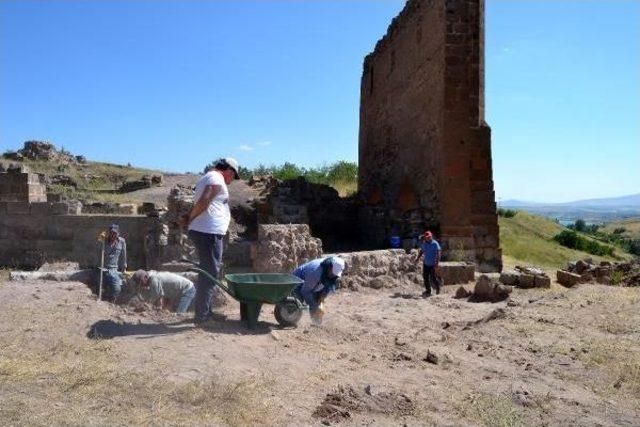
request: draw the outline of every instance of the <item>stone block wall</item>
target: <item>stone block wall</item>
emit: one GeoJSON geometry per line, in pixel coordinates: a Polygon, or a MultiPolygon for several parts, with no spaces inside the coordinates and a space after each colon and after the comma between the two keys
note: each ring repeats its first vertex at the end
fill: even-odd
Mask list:
{"type": "Polygon", "coordinates": [[[359,150],[359,199],[364,206],[360,211],[361,233],[369,247],[381,247],[392,233],[407,236],[428,228],[435,231],[445,249],[445,256],[453,250],[464,253],[483,271],[500,270],[502,266],[491,163],[490,130],[484,120],[484,0],[409,0],[401,13],[392,22],[387,33],[377,44],[373,52],[365,58],[361,86],[359,150]]]}
{"type": "Polygon", "coordinates": [[[158,219],[138,216],[96,215],[81,215],[69,214],[69,205],[65,203],[0,203],[0,265],[25,268],[37,268],[45,262],[60,261],[74,261],[79,263],[81,267],[94,267],[99,265],[99,252],[100,246],[96,237],[112,223],[119,223],[122,235],[127,239],[129,269],[142,268],[145,264],[145,257],[143,245],[145,235],[158,219]]]}
{"type": "Polygon", "coordinates": [[[297,179],[278,181],[271,183],[266,197],[257,207],[258,214],[257,219],[258,223],[267,224],[309,224],[311,233],[321,239],[325,248],[333,250],[338,250],[353,246],[359,239],[357,231],[357,201],[352,198],[341,198],[336,190],[330,186],[312,183],[301,177],[297,179]]]}
{"type": "Polygon", "coordinates": [[[0,202],[47,202],[46,190],[46,186],[40,182],[39,174],[23,172],[19,169],[10,169],[9,171],[0,173],[0,202]]]}
{"type": "MultiPolygon", "coordinates": [[[[423,287],[422,265],[420,261],[416,262],[417,250],[408,252],[398,249],[381,250],[343,253],[336,254],[345,260],[346,264],[342,282],[344,286],[349,288],[366,287],[374,288],[393,287],[405,285],[413,287],[418,286],[423,287]]],[[[444,285],[463,284],[474,280],[475,265],[462,262],[441,262],[440,267],[440,274],[444,285]]]]}
{"type": "Polygon", "coordinates": [[[258,240],[252,245],[251,256],[253,263],[253,271],[260,273],[268,273],[272,272],[283,273],[289,273],[299,265],[308,261],[322,256],[322,241],[311,236],[308,224],[260,224],[258,228],[258,240]]]}

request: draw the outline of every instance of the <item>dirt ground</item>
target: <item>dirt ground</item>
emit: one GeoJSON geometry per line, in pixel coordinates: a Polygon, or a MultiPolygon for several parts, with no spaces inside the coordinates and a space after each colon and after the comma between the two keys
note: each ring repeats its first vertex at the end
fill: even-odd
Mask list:
{"type": "Polygon", "coordinates": [[[510,300],[502,303],[472,303],[451,298],[456,287],[447,287],[443,294],[426,299],[418,298],[421,289],[396,287],[355,292],[341,291],[329,299],[323,326],[311,326],[307,314],[296,329],[279,329],[269,306],[264,307],[258,331],[250,332],[239,322],[238,305],[231,301],[206,329],[196,329],[188,318],[157,312],[137,314],[96,300],[80,282],[0,282],[0,422],[5,425],[45,424],[102,425],[149,424],[176,425],[371,425],[396,426],[440,425],[449,426],[472,425],[502,426],[521,425],[640,425],[640,289],[585,285],[566,290],[554,284],[551,290],[515,290],[510,300]]]}
{"type": "MultiPolygon", "coordinates": [[[[126,193],[127,197],[133,201],[142,202],[151,202],[161,206],[167,206],[167,198],[170,192],[176,185],[195,186],[201,175],[183,174],[164,174],[164,184],[161,186],[138,190],[132,192],[126,193]]],[[[230,186],[230,204],[232,207],[240,204],[245,204],[257,196],[244,180],[235,180],[230,186]]]]}

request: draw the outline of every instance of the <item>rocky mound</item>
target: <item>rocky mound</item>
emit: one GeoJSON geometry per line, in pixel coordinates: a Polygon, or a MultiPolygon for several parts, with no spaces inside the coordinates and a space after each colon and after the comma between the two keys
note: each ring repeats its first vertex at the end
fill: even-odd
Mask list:
{"type": "Polygon", "coordinates": [[[58,149],[51,143],[43,141],[25,141],[22,149],[14,152],[9,152],[4,155],[5,158],[18,161],[28,160],[39,161],[51,161],[59,163],[85,163],[86,159],[82,156],[75,156],[63,149],[58,149]]]}

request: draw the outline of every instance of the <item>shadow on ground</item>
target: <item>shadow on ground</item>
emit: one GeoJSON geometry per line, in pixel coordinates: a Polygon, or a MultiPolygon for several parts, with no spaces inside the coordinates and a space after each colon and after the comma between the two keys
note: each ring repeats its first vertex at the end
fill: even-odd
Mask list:
{"type": "Polygon", "coordinates": [[[94,323],[90,328],[86,336],[91,339],[110,339],[115,337],[134,336],[146,337],[167,335],[172,334],[179,333],[193,329],[193,326],[181,326],[189,321],[184,321],[168,324],[154,324],[142,323],[138,324],[128,323],[119,323],[112,320],[101,320],[94,323]]]}
{"type": "MultiPolygon", "coordinates": [[[[195,330],[195,327],[191,319],[187,319],[169,323],[139,323],[117,322],[113,320],[100,320],[91,325],[87,333],[87,337],[91,339],[109,339],[117,337],[133,336],[137,336],[142,339],[157,336],[163,336],[195,330]]],[[[257,328],[253,330],[247,328],[246,323],[239,320],[231,319],[222,314],[212,313],[210,320],[199,326],[201,330],[212,333],[228,334],[233,335],[260,335],[270,333],[272,329],[282,329],[279,325],[262,321],[258,322],[257,328]]]]}

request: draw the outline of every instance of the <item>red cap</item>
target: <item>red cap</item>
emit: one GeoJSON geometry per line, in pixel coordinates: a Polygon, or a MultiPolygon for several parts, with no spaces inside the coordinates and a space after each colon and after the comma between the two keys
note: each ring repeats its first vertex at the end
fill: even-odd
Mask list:
{"type": "Polygon", "coordinates": [[[424,238],[431,237],[433,236],[431,232],[432,231],[426,231],[423,235],[424,238]]]}

